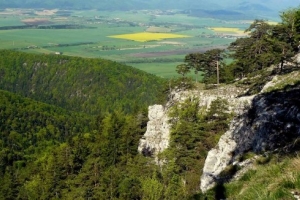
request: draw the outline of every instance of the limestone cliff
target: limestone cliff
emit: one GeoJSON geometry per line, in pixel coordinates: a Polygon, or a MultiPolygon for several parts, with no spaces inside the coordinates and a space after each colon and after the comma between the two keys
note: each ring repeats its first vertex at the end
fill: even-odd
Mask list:
{"type": "Polygon", "coordinates": [[[205,108],[209,108],[211,102],[218,98],[222,98],[228,100],[230,104],[230,110],[237,111],[241,109],[236,109],[236,107],[244,108],[243,107],[249,104],[247,98],[235,98],[241,91],[235,87],[229,86],[224,87],[212,90],[197,90],[183,91],[175,90],[170,93],[168,102],[164,105],[157,105],[149,106],[148,111],[148,116],[149,120],[147,124],[147,129],[145,134],[140,140],[138,151],[146,156],[152,156],[156,158],[157,154],[162,152],[169,146],[170,132],[171,124],[169,124],[170,119],[168,115],[170,109],[176,104],[182,102],[188,98],[199,98],[199,102],[200,106],[205,108]]]}
{"type": "Polygon", "coordinates": [[[148,113],[149,122],[147,124],[147,130],[142,139],[140,139],[140,143],[138,149],[139,152],[146,156],[156,155],[161,152],[165,150],[168,147],[169,143],[170,133],[169,135],[170,129],[170,124],[168,123],[169,117],[168,119],[167,111],[168,109],[161,105],[152,105],[154,106],[149,106],[148,113]]]}
{"type": "Polygon", "coordinates": [[[200,107],[208,109],[212,101],[218,98],[226,99],[229,104],[229,110],[235,113],[235,118],[231,121],[229,130],[224,133],[221,137],[216,147],[209,151],[204,165],[200,188],[204,192],[213,187],[220,179],[219,175],[228,165],[244,165],[244,163],[239,163],[238,158],[246,152],[251,151],[257,153],[279,149],[288,150],[295,147],[297,143],[296,139],[300,136],[300,88],[299,84],[300,74],[298,70],[287,75],[276,76],[262,88],[261,94],[249,96],[241,96],[242,93],[246,93],[246,91],[232,85],[220,87],[216,89],[209,90],[174,91],[169,95],[169,100],[166,105],[155,105],[149,107],[149,121],[147,125],[147,130],[140,142],[138,150],[146,156],[153,156],[155,159],[159,153],[164,151],[169,145],[170,136],[171,120],[168,114],[173,105],[182,102],[188,98],[198,98],[200,107]]]}
{"type": "Polygon", "coordinates": [[[289,75],[289,77],[293,82],[288,87],[289,89],[282,88],[282,82],[288,83],[289,81],[288,77],[274,77],[272,81],[265,86],[262,91],[267,91],[271,89],[278,88],[281,90],[268,93],[261,93],[253,98],[250,109],[246,109],[237,116],[231,123],[230,128],[220,139],[217,146],[210,151],[207,156],[201,179],[201,184],[200,188],[204,192],[213,187],[220,180],[219,175],[228,165],[238,164],[237,158],[245,152],[250,151],[257,153],[268,151],[272,151],[281,148],[287,150],[295,147],[294,142],[300,135],[300,102],[299,98],[300,92],[300,86],[294,82],[299,79],[291,78],[291,76],[299,76],[299,72],[295,72],[289,75]]]}

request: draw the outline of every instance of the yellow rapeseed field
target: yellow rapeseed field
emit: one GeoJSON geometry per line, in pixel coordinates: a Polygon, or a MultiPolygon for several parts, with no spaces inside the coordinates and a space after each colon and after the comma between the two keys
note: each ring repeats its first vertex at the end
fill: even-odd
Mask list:
{"type": "Polygon", "coordinates": [[[125,34],[119,35],[115,35],[109,36],[107,37],[115,38],[131,40],[140,42],[155,41],[166,39],[175,38],[184,38],[189,37],[191,36],[175,34],[167,33],[156,33],[144,32],[140,32],[142,33],[125,34]]]}
{"type": "Polygon", "coordinates": [[[226,32],[224,33],[228,32],[232,33],[243,34],[244,32],[245,31],[238,28],[234,28],[222,27],[211,27],[210,29],[216,32],[226,32]]]}

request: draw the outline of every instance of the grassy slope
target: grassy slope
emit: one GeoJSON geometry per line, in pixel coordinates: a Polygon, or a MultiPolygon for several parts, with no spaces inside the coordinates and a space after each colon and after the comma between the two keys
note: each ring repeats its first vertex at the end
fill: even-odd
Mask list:
{"type": "Polygon", "coordinates": [[[248,171],[237,181],[223,184],[225,185],[220,185],[209,191],[205,194],[206,199],[217,199],[221,198],[232,199],[238,199],[251,200],[256,199],[260,200],[281,199],[295,199],[291,193],[299,193],[300,189],[300,175],[299,170],[300,158],[297,156],[287,156],[273,155],[270,161],[262,163],[258,162],[254,163],[253,167],[248,171]]]}
{"type": "Polygon", "coordinates": [[[226,192],[228,198],[231,199],[281,199],[293,199],[292,192],[296,191],[299,192],[300,188],[300,177],[299,168],[300,160],[298,156],[294,158],[285,158],[282,160],[274,158],[270,163],[263,165],[256,165],[254,169],[252,169],[245,174],[239,181],[228,184],[225,184],[226,192]]]}

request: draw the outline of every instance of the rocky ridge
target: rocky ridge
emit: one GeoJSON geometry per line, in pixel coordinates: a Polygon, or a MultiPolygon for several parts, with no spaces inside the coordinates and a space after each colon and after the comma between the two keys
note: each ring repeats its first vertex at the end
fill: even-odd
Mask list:
{"type": "Polygon", "coordinates": [[[149,120],[147,124],[147,129],[145,134],[140,140],[138,150],[141,153],[146,156],[152,156],[156,159],[158,154],[164,151],[169,146],[170,132],[171,124],[169,123],[170,119],[168,113],[173,105],[184,102],[187,98],[199,98],[199,105],[207,109],[209,108],[211,103],[218,98],[220,98],[228,100],[230,107],[229,109],[235,112],[240,112],[245,106],[249,105],[249,97],[235,98],[243,91],[233,86],[225,86],[217,89],[211,90],[195,90],[185,91],[175,90],[170,93],[168,101],[165,106],[161,105],[157,105],[149,106],[148,111],[148,116],[149,120]]]}
{"type": "Polygon", "coordinates": [[[157,159],[157,155],[165,150],[169,145],[171,123],[169,124],[170,119],[168,113],[174,104],[180,103],[189,98],[198,98],[200,106],[208,109],[212,101],[218,98],[222,98],[227,100],[229,104],[229,109],[234,112],[236,117],[232,120],[229,130],[222,135],[216,147],[209,151],[204,165],[200,188],[204,192],[213,187],[216,183],[221,181],[219,174],[230,165],[237,165],[243,168],[233,179],[237,179],[244,172],[245,172],[254,161],[253,159],[239,162],[239,158],[246,152],[251,151],[258,153],[279,149],[283,149],[287,150],[295,147],[295,141],[300,135],[300,100],[298,100],[300,93],[300,88],[299,84],[300,74],[298,70],[286,75],[274,76],[272,80],[263,87],[261,93],[257,95],[247,96],[241,96],[245,91],[232,85],[228,85],[217,89],[211,90],[172,91],[169,97],[169,101],[165,106],[159,105],[149,106],[149,120],[146,133],[140,141],[139,147],[139,151],[147,156],[152,156],[157,159]]]}
{"type": "Polygon", "coordinates": [[[298,100],[300,93],[300,87],[295,84],[295,80],[299,80],[300,72],[294,72],[287,76],[292,78],[293,82],[289,82],[286,76],[281,77],[275,76],[270,82],[266,84],[261,93],[255,96],[248,97],[253,99],[250,107],[241,112],[230,124],[230,128],[220,139],[217,146],[208,152],[203,170],[203,174],[201,178],[201,184],[200,189],[204,192],[211,188],[218,182],[222,181],[219,176],[222,171],[229,165],[237,165],[241,166],[238,160],[245,152],[250,151],[257,153],[268,151],[273,151],[279,148],[284,148],[288,150],[296,139],[300,136],[300,100],[298,100]],[[273,90],[278,88],[282,89],[282,82],[290,83],[291,87],[290,91],[280,92],[263,93],[263,92],[273,90]]]}

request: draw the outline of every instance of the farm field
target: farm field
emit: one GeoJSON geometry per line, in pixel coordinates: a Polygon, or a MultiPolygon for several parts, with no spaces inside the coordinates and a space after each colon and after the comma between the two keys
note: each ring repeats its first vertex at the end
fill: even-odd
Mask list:
{"type": "Polygon", "coordinates": [[[93,10],[83,11],[61,10],[55,10],[7,9],[0,12],[0,48],[36,53],[53,54],[61,53],[65,55],[95,58],[104,58],[127,64],[153,74],[166,78],[177,76],[175,69],[178,64],[182,63],[186,54],[194,52],[199,52],[214,48],[224,48],[231,43],[235,38],[245,36],[244,31],[252,21],[227,21],[218,19],[193,17],[183,14],[179,11],[167,11],[151,10],[108,12],[93,10]]]}

